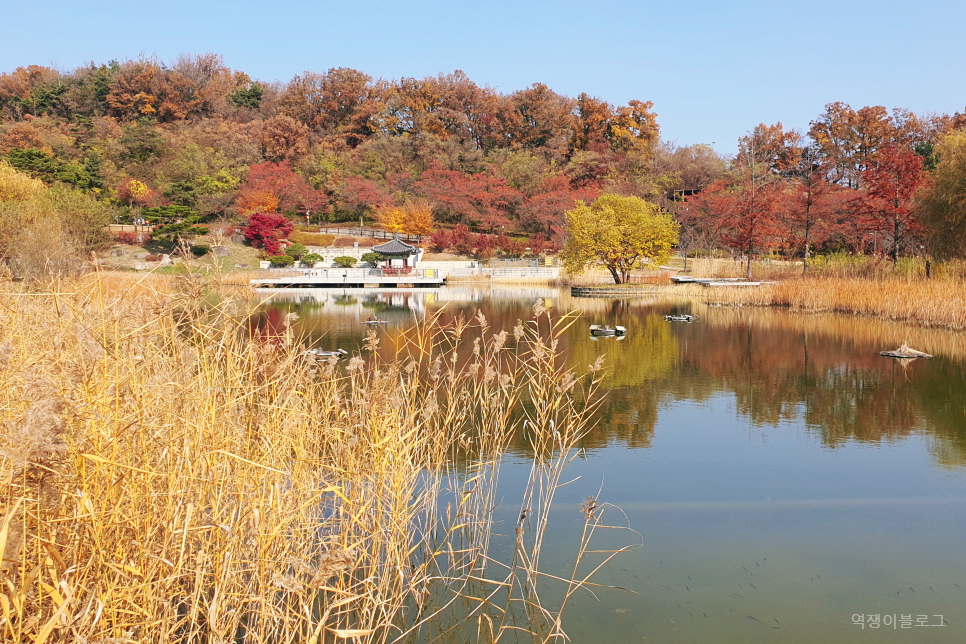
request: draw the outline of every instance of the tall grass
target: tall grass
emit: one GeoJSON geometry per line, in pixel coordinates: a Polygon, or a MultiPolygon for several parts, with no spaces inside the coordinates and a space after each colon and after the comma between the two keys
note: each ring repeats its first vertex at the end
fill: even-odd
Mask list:
{"type": "MultiPolygon", "coordinates": [[[[362,642],[397,642],[450,631],[494,642],[509,634],[545,641],[563,640],[561,610],[546,608],[539,593],[552,578],[540,572],[539,561],[555,491],[598,402],[598,365],[582,376],[568,371],[557,354],[559,336],[572,320],[553,318],[540,306],[511,332],[492,330],[483,317],[444,329],[431,319],[394,339],[394,359],[381,359],[376,334],[369,337],[366,351],[341,365],[304,359],[289,325],[279,335],[249,335],[247,322],[253,303],[244,293],[219,297],[196,279],[99,276],[31,291],[0,283],[0,553],[0,640],[12,642],[362,642]],[[498,562],[490,548],[501,454],[521,424],[532,438],[534,459],[515,528],[516,545],[510,561],[498,562]],[[454,346],[473,341],[472,358],[460,360],[454,346]]],[[[572,578],[557,580],[566,599],[589,583],[580,561],[603,517],[595,498],[584,505],[585,527],[572,578]]]]}
{"type": "MultiPolygon", "coordinates": [[[[896,265],[887,257],[836,253],[810,257],[807,276],[814,277],[879,280],[893,281],[897,280],[916,281],[926,278],[926,261],[921,257],[901,257],[896,265]]],[[[688,258],[688,274],[697,277],[746,277],[746,264],[738,259],[706,258],[688,258]]],[[[806,276],[802,260],[786,261],[766,257],[753,261],[753,280],[770,280],[789,279],[806,276]]],[[[966,280],[966,262],[955,260],[930,264],[930,278],[937,279],[966,280]]]]}
{"type": "Polygon", "coordinates": [[[883,319],[901,321],[919,325],[961,329],[966,328],[966,283],[953,280],[908,280],[900,279],[884,280],[832,277],[811,277],[790,279],[756,288],[708,288],[698,294],[706,303],[755,306],[779,306],[811,312],[832,312],[873,316],[883,319]]]}

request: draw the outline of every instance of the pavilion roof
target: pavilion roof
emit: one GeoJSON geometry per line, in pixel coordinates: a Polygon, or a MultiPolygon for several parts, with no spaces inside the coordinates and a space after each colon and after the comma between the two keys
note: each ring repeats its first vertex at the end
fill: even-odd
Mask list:
{"type": "Polygon", "coordinates": [[[396,237],[388,242],[378,245],[372,247],[372,251],[386,255],[404,255],[408,256],[418,253],[419,249],[415,246],[403,242],[396,237]]]}

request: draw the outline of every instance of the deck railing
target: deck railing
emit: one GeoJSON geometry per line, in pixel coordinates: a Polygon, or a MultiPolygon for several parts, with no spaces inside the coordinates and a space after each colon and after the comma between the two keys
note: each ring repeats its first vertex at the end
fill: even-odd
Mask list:
{"type": "Polygon", "coordinates": [[[319,232],[326,234],[332,234],[342,236],[349,236],[366,237],[380,239],[392,239],[396,234],[401,241],[412,242],[420,242],[422,236],[403,233],[394,233],[384,230],[365,227],[356,227],[352,228],[338,227],[320,227],[319,232]]]}
{"type": "Polygon", "coordinates": [[[250,279],[318,278],[329,280],[341,280],[347,282],[362,282],[373,281],[383,278],[397,278],[401,277],[424,278],[439,278],[439,269],[423,269],[408,267],[402,268],[330,268],[266,269],[248,273],[250,279]]]}

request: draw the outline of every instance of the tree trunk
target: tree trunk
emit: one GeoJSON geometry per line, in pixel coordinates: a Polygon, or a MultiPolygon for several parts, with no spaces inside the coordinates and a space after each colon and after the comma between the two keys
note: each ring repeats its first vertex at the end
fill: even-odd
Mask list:
{"type": "Polygon", "coordinates": [[[899,248],[899,234],[900,224],[899,217],[895,215],[894,220],[894,238],[893,253],[894,271],[897,271],[898,256],[899,248]]]}
{"type": "Polygon", "coordinates": [[[621,284],[620,275],[615,267],[608,266],[608,270],[610,271],[615,282],[615,284],[621,284]]]}
{"type": "Polygon", "coordinates": [[[806,223],[805,231],[803,263],[803,274],[807,274],[808,269],[809,249],[809,227],[806,223]]]}

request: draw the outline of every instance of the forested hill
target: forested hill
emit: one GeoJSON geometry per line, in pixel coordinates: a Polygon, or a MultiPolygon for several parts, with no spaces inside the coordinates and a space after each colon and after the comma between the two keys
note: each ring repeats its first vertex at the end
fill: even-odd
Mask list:
{"type": "Polygon", "coordinates": [[[635,100],[618,107],[588,95],[564,96],[539,83],[505,95],[458,72],[423,78],[378,79],[346,67],[302,74],[286,82],[262,82],[225,66],[220,55],[183,56],[169,66],[152,59],[94,64],[68,72],[33,65],[0,74],[0,162],[49,186],[60,182],[95,197],[102,207],[169,207],[164,220],[192,223],[215,217],[243,218],[254,212],[278,212],[319,222],[353,220],[418,202],[442,225],[463,224],[480,232],[537,234],[549,242],[561,240],[564,212],[605,192],[643,197],[675,212],[682,229],[680,247],[729,248],[749,256],[769,250],[798,255],[810,249],[923,254],[928,248],[942,256],[966,255],[966,196],[959,183],[966,167],[966,117],[830,103],[804,133],[761,123],[739,140],[736,158],[726,160],[705,144],[680,147],[661,142],[653,103],[635,100]]]}
{"type": "Polygon", "coordinates": [[[395,200],[418,196],[434,202],[437,221],[467,224],[486,231],[506,226],[540,233],[556,228],[562,212],[580,198],[594,198],[602,189],[653,197],[668,186],[652,167],[660,133],[651,102],[636,101],[618,107],[589,96],[567,97],[540,83],[507,95],[477,84],[460,72],[419,79],[384,80],[347,68],[300,74],[287,83],[253,81],[246,73],[227,68],[219,55],[183,56],[169,67],[151,59],[92,65],[66,73],[34,65],[0,75],[0,152],[11,164],[47,181],[58,180],[117,199],[119,187],[133,177],[146,185],[158,203],[188,206],[204,213],[241,213],[237,194],[253,167],[264,163],[269,174],[285,173],[289,167],[312,188],[297,195],[274,195],[283,211],[312,213],[328,220],[357,218],[362,211],[395,200]]]}

